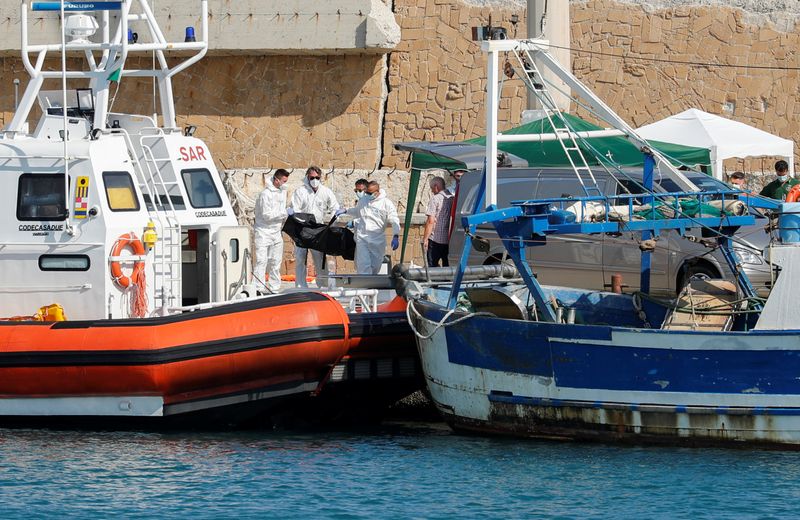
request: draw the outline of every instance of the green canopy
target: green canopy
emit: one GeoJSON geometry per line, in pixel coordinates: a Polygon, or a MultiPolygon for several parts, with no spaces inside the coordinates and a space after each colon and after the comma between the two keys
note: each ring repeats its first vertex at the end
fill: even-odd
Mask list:
{"type": "MultiPolygon", "coordinates": [[[[498,144],[498,149],[520,157],[528,161],[530,167],[570,167],[570,163],[558,141],[546,141],[542,142],[507,142],[498,144]]],[[[643,166],[643,155],[631,142],[620,136],[592,138],[588,140],[596,151],[609,159],[608,163],[629,167],[643,166]]],[[[677,165],[703,165],[710,167],[709,149],[691,147],[654,141],[650,141],[651,145],[677,165]]],[[[462,163],[431,154],[421,153],[414,153],[411,168],[421,170],[435,168],[452,169],[465,167],[462,163]]],[[[545,134],[552,133],[552,127],[546,117],[502,132],[507,135],[520,134],[545,134]]],[[[583,131],[602,130],[602,128],[573,115],[563,114],[572,131],[583,131]]],[[[595,155],[588,148],[584,141],[577,140],[589,165],[598,165],[595,155]]],[[[463,141],[470,144],[485,145],[486,139],[485,136],[463,141]]]]}
{"type": "MultiPolygon", "coordinates": [[[[589,165],[599,165],[595,152],[607,158],[606,164],[614,164],[624,167],[635,167],[643,165],[643,153],[625,138],[620,136],[592,138],[587,140],[577,140],[589,165]],[[595,150],[590,150],[589,145],[595,150]]],[[[498,149],[528,161],[530,167],[572,167],[559,141],[544,141],[542,142],[510,142],[498,143],[498,149]]],[[[451,170],[465,167],[464,163],[433,154],[416,152],[412,154],[411,169],[404,234],[401,255],[401,262],[405,257],[406,246],[412,213],[417,193],[421,170],[436,168],[451,170]]],[[[706,171],[710,172],[710,150],[703,148],[697,148],[655,141],[648,141],[652,146],[677,166],[682,165],[693,167],[698,165],[706,167],[706,171]]],[[[550,121],[546,117],[505,131],[504,134],[544,134],[553,133],[550,121]]],[[[600,127],[573,115],[563,114],[570,128],[574,131],[603,130],[600,127]]],[[[468,144],[485,145],[486,136],[463,141],[468,144]]]]}

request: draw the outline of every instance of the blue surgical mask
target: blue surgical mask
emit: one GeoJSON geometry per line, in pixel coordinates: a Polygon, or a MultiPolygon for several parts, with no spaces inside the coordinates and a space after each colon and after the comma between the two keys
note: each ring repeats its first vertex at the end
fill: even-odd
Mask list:
{"type": "Polygon", "coordinates": [[[784,174],[786,175],[778,175],[777,177],[780,182],[785,182],[788,178],[789,177],[788,174],[784,174]]]}
{"type": "Polygon", "coordinates": [[[371,200],[374,200],[378,198],[379,192],[375,192],[371,194],[368,194],[371,200]]]}

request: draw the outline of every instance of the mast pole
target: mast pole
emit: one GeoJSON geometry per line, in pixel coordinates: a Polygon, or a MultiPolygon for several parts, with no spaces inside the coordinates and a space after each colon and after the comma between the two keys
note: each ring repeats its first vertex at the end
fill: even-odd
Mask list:
{"type": "Polygon", "coordinates": [[[72,236],[73,232],[70,221],[69,169],[68,140],[67,92],[66,56],[65,11],[64,0],[60,0],[61,29],[61,45],[62,87],[62,109],[63,131],[62,137],[63,143],[64,176],[65,218],[65,231],[72,236]]]}

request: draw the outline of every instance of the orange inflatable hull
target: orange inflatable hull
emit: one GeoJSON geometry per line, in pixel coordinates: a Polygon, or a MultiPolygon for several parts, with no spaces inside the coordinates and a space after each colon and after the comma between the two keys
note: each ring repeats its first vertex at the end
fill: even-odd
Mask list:
{"type": "Polygon", "coordinates": [[[256,409],[268,406],[271,401],[296,394],[308,395],[318,390],[334,365],[346,355],[351,346],[349,318],[339,303],[324,294],[305,292],[229,304],[214,308],[165,317],[123,320],[106,320],[47,323],[29,322],[0,322],[0,416],[104,416],[161,416],[187,414],[210,409],[247,405],[256,409]]]}

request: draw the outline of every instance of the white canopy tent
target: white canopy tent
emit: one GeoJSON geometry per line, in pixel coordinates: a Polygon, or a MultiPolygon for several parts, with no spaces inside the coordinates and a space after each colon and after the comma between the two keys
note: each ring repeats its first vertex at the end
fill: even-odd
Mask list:
{"type": "Polygon", "coordinates": [[[713,176],[723,181],[723,160],[728,158],[771,157],[784,157],[789,164],[790,174],[794,177],[794,142],[774,135],[743,123],[695,109],[688,110],[648,125],[643,126],[637,130],[638,134],[645,139],[709,149],[713,176]]]}

